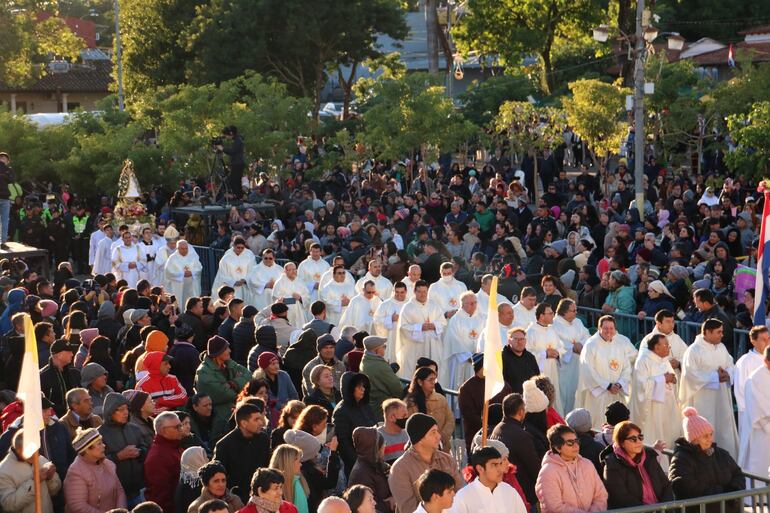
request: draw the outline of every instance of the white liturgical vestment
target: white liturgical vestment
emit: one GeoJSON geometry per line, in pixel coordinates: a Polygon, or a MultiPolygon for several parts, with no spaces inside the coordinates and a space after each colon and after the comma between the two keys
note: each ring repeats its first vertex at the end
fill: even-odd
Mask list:
{"type": "Polygon", "coordinates": [[[363,294],[358,294],[351,299],[350,303],[340,318],[340,326],[345,326],[350,325],[356,327],[358,331],[365,331],[370,334],[373,334],[372,324],[375,312],[382,302],[380,298],[375,295],[370,299],[366,298],[363,294]]]}
{"type": "Polygon", "coordinates": [[[740,418],[741,422],[740,447],[738,463],[741,468],[747,472],[759,475],[766,476],[770,465],[770,371],[764,364],[752,373],[746,382],[745,391],[745,409],[740,418]]]}
{"type": "Polygon", "coordinates": [[[424,356],[436,361],[441,369],[444,356],[442,337],[446,327],[446,320],[439,306],[429,300],[421,304],[415,297],[405,303],[398,321],[397,328],[396,358],[400,367],[399,376],[408,379],[412,378],[418,359],[424,356]],[[428,322],[434,324],[435,330],[422,331],[423,324],[428,322]]]}
{"type": "Polygon", "coordinates": [[[526,349],[535,356],[540,371],[550,379],[555,389],[555,395],[553,407],[560,415],[565,415],[561,401],[559,374],[559,360],[562,358],[571,358],[571,354],[566,356],[567,352],[558,334],[552,325],[544,326],[536,322],[529,326],[526,332],[526,349]],[[547,358],[547,349],[552,349],[557,351],[559,358],[547,358]]]}
{"type": "Polygon", "coordinates": [[[456,310],[460,310],[460,295],[467,290],[466,285],[453,277],[443,277],[438,281],[430,285],[428,296],[428,300],[437,304],[445,314],[450,311],[456,310]]]}
{"type": "Polygon", "coordinates": [[[734,393],[737,407],[739,414],[745,410],[745,389],[746,383],[749,377],[755,370],[764,365],[764,357],[753,348],[751,350],[739,358],[735,365],[735,374],[734,393]]]}
{"type": "Polygon", "coordinates": [[[255,265],[249,278],[253,291],[252,295],[255,307],[259,310],[261,310],[272,304],[272,287],[267,286],[272,281],[274,285],[283,274],[283,268],[274,262],[269,266],[263,261],[255,265]]]}
{"type": "Polygon", "coordinates": [[[111,260],[117,280],[126,280],[128,287],[135,288],[140,278],[140,273],[144,270],[145,266],[142,260],[141,250],[137,245],[132,243],[129,247],[125,246],[122,242],[112,250],[111,260]],[[128,267],[132,263],[137,265],[133,268],[128,267]]]}
{"type": "Polygon", "coordinates": [[[681,415],[681,410],[676,393],[677,391],[675,384],[666,382],[665,373],[675,374],[668,358],[663,358],[648,350],[640,353],[635,365],[630,408],[632,420],[640,426],[643,432],[653,443],[657,440],[663,440],[668,447],[674,447],[675,440],[682,436],[681,422],[676,421],[681,415]]]}
{"type": "Polygon", "coordinates": [[[357,281],[355,287],[356,293],[362,293],[364,286],[367,281],[372,281],[375,283],[376,295],[382,299],[383,301],[391,297],[393,284],[388,279],[381,274],[375,278],[369,271],[366,275],[357,281]]]}
{"type": "Polygon", "coordinates": [[[406,302],[404,301],[397,301],[394,297],[382,302],[375,312],[373,323],[374,335],[387,338],[385,358],[388,362],[396,362],[396,343],[398,331],[397,329],[398,319],[394,322],[393,317],[393,313],[400,315],[406,302]]]}
{"type": "Polygon", "coordinates": [[[309,299],[306,303],[306,308],[309,309],[312,302],[318,299],[318,292],[320,285],[321,275],[331,267],[327,261],[320,257],[316,260],[309,256],[298,265],[298,278],[302,280],[306,285],[309,291],[310,295],[309,299]]]}
{"type": "Polygon", "coordinates": [[[594,431],[600,431],[605,419],[605,411],[607,406],[616,401],[627,403],[630,390],[632,374],[632,368],[628,358],[627,347],[619,338],[623,335],[617,335],[610,341],[605,341],[598,332],[587,340],[580,357],[580,369],[579,380],[575,403],[575,408],[584,408],[590,411],[594,431]],[[620,393],[612,394],[608,389],[610,385],[616,383],[621,385],[620,393]]]}
{"type": "Polygon", "coordinates": [[[221,286],[226,285],[233,287],[235,290],[234,297],[241,299],[248,305],[255,305],[254,297],[252,285],[250,280],[253,276],[253,268],[257,265],[255,257],[251,250],[245,248],[238,256],[235,252],[233,248],[229,248],[219,261],[217,274],[212,285],[212,295],[216,296],[216,293],[221,286]],[[235,283],[241,280],[246,280],[245,284],[236,286],[235,283]]]}
{"type": "Polygon", "coordinates": [[[298,278],[290,280],[284,272],[275,283],[272,292],[272,297],[273,301],[283,298],[284,302],[288,307],[288,320],[291,325],[299,329],[308,321],[308,316],[302,302],[293,298],[293,294],[299,294],[306,301],[308,297],[308,290],[304,283],[298,278]]]}
{"type": "Polygon", "coordinates": [[[186,256],[181,255],[178,250],[171,255],[166,262],[164,268],[164,281],[169,284],[168,292],[176,296],[177,303],[182,309],[186,304],[187,298],[200,296],[201,288],[201,279],[202,267],[198,255],[192,247],[188,244],[188,252],[186,256]],[[185,271],[189,271],[191,276],[185,277],[185,271]]]}
{"type": "Polygon", "coordinates": [[[461,308],[456,314],[449,319],[444,337],[445,355],[447,359],[440,369],[442,376],[439,381],[453,390],[458,390],[465,381],[474,375],[473,366],[471,358],[476,348],[481,332],[484,327],[484,321],[477,309],[472,316],[461,308]]]}
{"type": "Polygon", "coordinates": [[[682,380],[679,390],[679,397],[682,408],[692,406],[696,408],[699,415],[707,419],[714,428],[714,440],[718,446],[727,451],[737,460],[738,454],[738,436],[734,416],[731,389],[735,369],[732,358],[723,344],[712,344],[705,341],[702,335],[698,335],[692,345],[686,350],[682,364],[682,380]],[[730,382],[720,383],[717,370],[720,367],[730,375],[730,382]]]}
{"type": "Polygon", "coordinates": [[[354,284],[347,281],[340,282],[332,281],[322,286],[319,297],[326,305],[327,317],[327,322],[337,326],[343,327],[340,320],[348,306],[342,306],[342,300],[346,297],[350,302],[357,294],[355,291],[354,284]]]}
{"type": "Polygon", "coordinates": [[[591,333],[586,329],[581,320],[577,317],[570,322],[563,317],[557,315],[552,326],[561,340],[566,352],[559,362],[559,384],[563,410],[567,413],[573,410],[579,375],[579,355],[573,351],[575,343],[585,344],[591,333]]]}
{"type": "Polygon", "coordinates": [[[527,329],[532,323],[536,322],[536,308],[533,307],[531,310],[526,309],[522,303],[518,302],[513,306],[514,316],[512,327],[520,327],[527,329]]]}

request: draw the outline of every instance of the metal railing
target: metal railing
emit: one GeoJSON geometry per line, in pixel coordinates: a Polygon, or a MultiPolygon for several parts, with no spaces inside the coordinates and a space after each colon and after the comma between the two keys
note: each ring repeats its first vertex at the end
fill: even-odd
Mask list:
{"type": "Polygon", "coordinates": [[[767,513],[770,509],[770,478],[743,472],[748,483],[748,488],[743,490],[682,500],[678,500],[662,503],[608,510],[612,513],[648,513],[668,511],[674,511],[682,513],[687,513],[691,512],[706,513],[708,506],[718,504],[720,513],[726,513],[728,505],[739,504],[742,511],[750,511],[754,513],[767,513]],[[756,487],[757,482],[762,483],[762,486],[756,487]]]}
{"type": "MultiPolygon", "coordinates": [[[[639,319],[636,315],[616,312],[611,315],[616,319],[618,332],[628,337],[637,348],[642,339],[651,332],[655,325],[654,319],[650,317],[639,319]]],[[[692,343],[697,335],[701,333],[701,323],[675,319],[675,331],[688,345],[692,343]]],[[[733,334],[731,353],[736,359],[747,351],[749,346],[748,330],[739,329],[735,328],[733,334]]],[[[599,318],[606,313],[598,309],[594,309],[580,306],[578,310],[578,315],[592,334],[596,331],[596,324],[599,318]]]]}

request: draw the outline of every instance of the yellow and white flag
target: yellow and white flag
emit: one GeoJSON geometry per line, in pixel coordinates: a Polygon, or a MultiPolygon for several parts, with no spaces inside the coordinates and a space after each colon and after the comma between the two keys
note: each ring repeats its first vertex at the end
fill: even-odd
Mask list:
{"type": "Polygon", "coordinates": [[[488,313],[485,332],[486,336],[484,348],[484,365],[485,387],[484,400],[489,401],[496,395],[502,391],[504,386],[503,370],[502,365],[502,354],[503,346],[501,341],[498,314],[497,294],[498,278],[494,276],[489,294],[489,298],[488,313]]]}
{"type": "Polygon", "coordinates": [[[40,432],[44,427],[42,409],[40,374],[36,341],[33,323],[29,314],[24,314],[25,349],[17,396],[24,404],[23,449],[22,454],[24,458],[31,458],[40,448],[40,432]]]}

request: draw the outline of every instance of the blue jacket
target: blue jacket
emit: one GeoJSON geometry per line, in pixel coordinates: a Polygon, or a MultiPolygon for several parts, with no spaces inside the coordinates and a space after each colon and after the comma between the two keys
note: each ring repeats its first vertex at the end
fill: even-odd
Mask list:
{"type": "Polygon", "coordinates": [[[22,310],[26,295],[25,291],[20,288],[14,288],[8,294],[7,299],[8,305],[0,317],[0,333],[6,333],[12,329],[11,317],[16,313],[21,312],[22,310]]]}

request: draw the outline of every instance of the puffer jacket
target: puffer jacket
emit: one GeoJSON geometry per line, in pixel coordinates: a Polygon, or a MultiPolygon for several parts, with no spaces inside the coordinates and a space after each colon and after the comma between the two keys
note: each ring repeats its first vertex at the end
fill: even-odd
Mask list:
{"type": "Polygon", "coordinates": [[[227,432],[228,420],[232,413],[237,394],[249,381],[250,375],[247,369],[233,360],[226,361],[224,369],[220,369],[211,358],[204,356],[203,360],[196,372],[195,386],[197,391],[208,394],[211,398],[213,407],[212,414],[212,424],[211,441],[217,440],[227,432]],[[234,389],[228,385],[228,381],[232,381],[236,385],[234,389]]]}
{"type": "MultiPolygon", "coordinates": [[[[744,490],[746,485],[741,469],[727,451],[713,445],[714,452],[709,456],[699,448],[689,443],[683,438],[679,438],[675,443],[674,451],[669,470],[669,479],[672,485],[674,495],[677,500],[720,494],[735,491],[744,490]]],[[[742,511],[740,499],[726,503],[726,513],[737,513],[742,511]]],[[[720,511],[719,503],[715,503],[706,506],[706,513],[716,513],[720,511]]],[[[690,507],[687,513],[694,513],[698,512],[698,507],[690,507]]]]}
{"type": "Polygon", "coordinates": [[[307,329],[302,332],[298,340],[288,348],[284,356],[284,368],[291,378],[295,388],[298,392],[302,390],[303,371],[306,365],[317,356],[317,337],[315,333],[312,329],[307,329]]]}
{"type": "Polygon", "coordinates": [[[577,480],[573,481],[572,475],[567,463],[558,454],[548,451],[543,459],[540,472],[535,485],[535,491],[541,507],[541,513],[573,513],[603,511],[607,509],[608,494],[593,464],[588,460],[579,455],[576,461],[575,474],[577,480]]]}
{"type": "MultiPolygon", "coordinates": [[[[608,494],[608,507],[612,509],[642,505],[642,480],[639,470],[633,467],[624,459],[619,457],[615,454],[613,445],[609,445],[600,454],[599,458],[603,468],[603,478],[608,494]]],[[[657,459],[657,453],[653,448],[645,447],[645,461],[644,466],[653,486],[658,502],[665,502],[673,500],[673,494],[671,484],[662,469],[657,459]]]]}
{"type": "Polygon", "coordinates": [[[370,382],[367,376],[361,373],[347,372],[341,378],[343,400],[336,406],[332,417],[335,428],[335,432],[339,442],[338,451],[345,467],[345,473],[349,476],[357,457],[356,451],[353,444],[353,431],[358,427],[370,427],[376,425],[376,420],[369,406],[370,382]],[[364,397],[359,401],[354,400],[354,390],[358,384],[363,384],[365,388],[364,397]]]}
{"type": "MultiPolygon", "coordinates": [[[[11,450],[0,463],[0,508],[5,513],[36,513],[33,477],[33,469],[32,465],[17,458],[16,453],[11,450]]],[[[53,513],[54,509],[52,499],[61,489],[62,484],[57,472],[52,478],[41,484],[41,513],[53,513]]],[[[49,461],[43,457],[39,455],[39,462],[40,468],[49,461]]]]}
{"type": "Polygon", "coordinates": [[[348,486],[359,484],[367,486],[373,490],[375,499],[377,503],[376,510],[380,513],[392,513],[392,509],[386,500],[392,496],[388,483],[389,465],[380,458],[380,450],[384,443],[384,439],[375,427],[358,427],[353,432],[353,442],[357,455],[357,459],[351,470],[348,482],[348,486]]]}
{"type": "Polygon", "coordinates": [[[21,288],[15,288],[8,292],[6,300],[7,306],[0,316],[0,333],[6,333],[13,328],[11,318],[16,313],[21,312],[24,306],[26,295],[25,289],[21,288]]]}
{"type": "Polygon", "coordinates": [[[70,468],[64,482],[64,492],[66,496],[65,513],[99,513],[116,508],[127,508],[127,499],[116,472],[116,465],[108,458],[97,464],[90,463],[78,455],[70,468]]]}
{"type": "Polygon", "coordinates": [[[119,393],[111,393],[105,398],[104,407],[104,424],[98,428],[106,448],[105,453],[107,458],[116,465],[116,472],[127,497],[132,498],[136,496],[144,486],[143,469],[144,461],[149,447],[144,444],[141,431],[132,423],[118,424],[112,420],[112,415],[118,407],[124,404],[128,405],[128,400],[119,393]],[[119,460],[116,454],[129,445],[134,445],[139,449],[140,453],[139,457],[132,459],[119,460]]]}
{"type": "Polygon", "coordinates": [[[179,440],[170,440],[160,435],[156,435],[148,452],[144,467],[145,477],[145,496],[146,500],[152,501],[161,506],[165,513],[175,513],[174,504],[174,493],[180,474],[180,463],[182,451],[179,440]]]}

